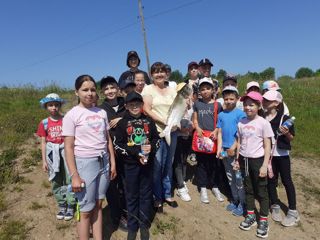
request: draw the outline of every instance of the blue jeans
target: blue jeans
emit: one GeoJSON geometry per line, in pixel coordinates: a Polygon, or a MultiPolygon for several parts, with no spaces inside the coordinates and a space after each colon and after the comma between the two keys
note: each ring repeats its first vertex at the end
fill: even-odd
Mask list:
{"type": "Polygon", "coordinates": [[[177,132],[171,132],[171,142],[170,147],[163,138],[160,141],[160,146],[156,153],[154,161],[153,174],[153,193],[156,201],[161,201],[168,198],[171,198],[172,174],[172,167],[177,141],[177,132]]]}

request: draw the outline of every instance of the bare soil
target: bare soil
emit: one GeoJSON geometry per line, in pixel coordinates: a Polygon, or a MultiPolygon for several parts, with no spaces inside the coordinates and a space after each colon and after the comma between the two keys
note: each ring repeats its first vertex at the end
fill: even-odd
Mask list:
{"type": "MultiPolygon", "coordinates": [[[[199,239],[203,240],[216,239],[257,239],[255,236],[255,229],[248,231],[241,231],[238,226],[243,218],[233,216],[225,210],[228,202],[219,203],[211,193],[209,196],[210,200],[210,204],[202,204],[195,186],[189,180],[188,185],[192,201],[190,202],[182,202],[176,195],[175,198],[179,203],[179,208],[173,209],[168,206],[164,206],[164,213],[156,215],[151,228],[152,239],[156,240],[169,239],[199,239]]],[[[1,219],[5,220],[12,219],[25,221],[28,231],[28,239],[37,239],[41,240],[50,239],[54,240],[69,239],[77,239],[76,228],[76,221],[72,220],[68,222],[56,220],[55,215],[57,211],[57,207],[49,186],[46,173],[42,172],[39,161],[39,165],[31,169],[18,169],[25,180],[21,183],[8,186],[5,191],[7,192],[6,199],[8,205],[6,210],[0,213],[1,219]]],[[[275,239],[288,240],[297,239],[301,240],[320,239],[320,159],[306,159],[296,158],[292,160],[292,171],[297,194],[297,207],[301,215],[301,221],[297,226],[286,228],[270,220],[270,224],[269,239],[275,239]]],[[[113,230],[110,223],[109,210],[105,202],[104,217],[105,239],[126,239],[126,233],[119,230],[113,230]]],[[[285,191],[281,184],[279,190],[280,197],[284,204],[284,211],[287,203],[285,191]]],[[[29,146],[36,147],[35,143],[31,141],[29,146]]]]}

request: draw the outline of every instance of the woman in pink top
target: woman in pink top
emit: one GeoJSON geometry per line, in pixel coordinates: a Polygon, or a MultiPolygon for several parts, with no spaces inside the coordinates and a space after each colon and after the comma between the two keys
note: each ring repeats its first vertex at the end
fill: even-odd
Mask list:
{"type": "Polygon", "coordinates": [[[80,212],[80,220],[78,224],[78,231],[79,239],[89,239],[89,230],[92,223],[93,235],[95,239],[102,239],[102,201],[105,197],[106,192],[110,181],[116,176],[114,152],[112,142],[108,131],[109,127],[106,112],[99,108],[92,106],[96,99],[96,84],[93,78],[88,75],[81,75],[76,80],[75,84],[76,94],[79,100],[79,104],[71,109],[66,115],[63,121],[63,135],[65,138],[65,150],[66,160],[72,181],[72,189],[75,193],[78,201],[80,212]]]}

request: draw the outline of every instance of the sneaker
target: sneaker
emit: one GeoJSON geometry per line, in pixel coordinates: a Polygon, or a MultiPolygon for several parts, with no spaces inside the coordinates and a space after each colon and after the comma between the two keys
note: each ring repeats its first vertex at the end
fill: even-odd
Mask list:
{"type": "Polygon", "coordinates": [[[178,195],[181,199],[181,200],[186,202],[191,201],[191,198],[186,188],[184,187],[177,190],[177,197],[178,195]]]}
{"type": "Polygon", "coordinates": [[[291,210],[289,209],[286,216],[284,218],[281,223],[282,225],[286,227],[290,227],[296,225],[300,220],[299,214],[297,210],[291,210]]]}
{"type": "Polygon", "coordinates": [[[208,204],[209,202],[208,194],[207,193],[207,189],[205,188],[201,188],[200,193],[200,199],[202,203],[208,204]]]}
{"type": "Polygon", "coordinates": [[[240,202],[237,207],[235,207],[237,208],[233,210],[232,213],[234,216],[243,216],[244,209],[243,211],[243,206],[240,202]]]}
{"type": "Polygon", "coordinates": [[[223,196],[218,188],[212,188],[212,191],[215,196],[219,202],[223,202],[224,200],[223,196]]]}
{"type": "Polygon", "coordinates": [[[227,205],[226,210],[228,211],[232,211],[237,208],[237,205],[232,202],[231,202],[227,205]]]}
{"type": "Polygon", "coordinates": [[[67,221],[71,220],[73,218],[74,214],[74,206],[72,205],[68,205],[67,210],[64,216],[64,220],[67,221]]]}
{"type": "Polygon", "coordinates": [[[279,222],[283,221],[282,220],[282,218],[280,210],[280,206],[276,204],[273,204],[271,207],[271,217],[274,221],[279,222]]]}
{"type": "Polygon", "coordinates": [[[240,223],[239,228],[246,231],[250,230],[252,226],[256,226],[257,224],[256,219],[256,215],[254,214],[248,214],[245,219],[245,220],[240,223]]]}
{"type": "Polygon", "coordinates": [[[65,215],[66,209],[66,205],[62,204],[64,205],[59,205],[59,210],[56,216],[57,219],[59,220],[63,220],[65,215]]]}
{"type": "Polygon", "coordinates": [[[256,236],[262,238],[266,238],[268,237],[268,233],[269,229],[268,221],[264,220],[263,221],[259,221],[258,227],[257,229],[256,236]]]}

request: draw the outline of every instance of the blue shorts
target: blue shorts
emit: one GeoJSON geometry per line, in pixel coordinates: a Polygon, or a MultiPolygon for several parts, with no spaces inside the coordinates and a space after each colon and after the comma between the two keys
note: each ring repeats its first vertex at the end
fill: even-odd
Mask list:
{"type": "Polygon", "coordinates": [[[104,154],[100,157],[93,157],[87,158],[79,157],[75,157],[76,164],[77,168],[80,178],[85,181],[85,186],[81,192],[75,192],[77,200],[78,198],[78,203],[80,208],[80,212],[88,212],[94,209],[97,200],[103,199],[105,198],[107,189],[109,185],[110,180],[109,165],[109,154],[104,154]]]}

